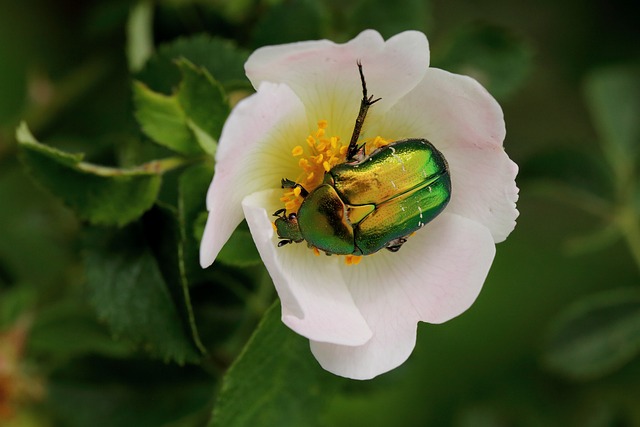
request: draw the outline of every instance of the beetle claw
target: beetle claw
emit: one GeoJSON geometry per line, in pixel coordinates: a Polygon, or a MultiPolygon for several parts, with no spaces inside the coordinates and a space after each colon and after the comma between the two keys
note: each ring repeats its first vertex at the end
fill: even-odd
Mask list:
{"type": "Polygon", "coordinates": [[[407,238],[405,237],[400,237],[389,242],[385,249],[389,250],[391,252],[397,252],[407,240],[407,238]]]}
{"type": "Polygon", "coordinates": [[[286,212],[286,208],[282,208],[280,209],[279,209],[272,214],[275,217],[283,217],[286,212]]]}

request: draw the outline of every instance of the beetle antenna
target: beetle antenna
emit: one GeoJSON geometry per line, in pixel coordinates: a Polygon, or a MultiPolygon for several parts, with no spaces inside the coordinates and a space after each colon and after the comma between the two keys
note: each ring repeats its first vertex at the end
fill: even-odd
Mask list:
{"type": "Polygon", "coordinates": [[[359,151],[359,148],[357,142],[368,111],[369,107],[380,100],[382,98],[373,99],[373,95],[368,96],[365,78],[364,76],[362,64],[358,59],[357,64],[361,80],[363,97],[361,101],[359,113],[356,119],[352,135],[347,152],[347,161],[353,160],[359,151]]]}

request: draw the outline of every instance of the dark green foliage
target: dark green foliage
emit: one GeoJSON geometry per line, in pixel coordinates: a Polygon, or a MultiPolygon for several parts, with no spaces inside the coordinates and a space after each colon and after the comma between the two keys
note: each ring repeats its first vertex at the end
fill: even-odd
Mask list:
{"type": "Polygon", "coordinates": [[[584,380],[601,377],[613,371],[628,362],[640,353],[640,290],[634,287],[604,292],[589,296],[577,301],[563,312],[554,322],[544,355],[544,361],[549,368],[567,377],[584,380]]]}
{"type": "Polygon", "coordinates": [[[272,426],[289,427],[322,425],[318,415],[327,404],[339,381],[330,374],[322,370],[311,356],[307,340],[297,335],[282,324],[279,302],[276,302],[266,313],[254,334],[225,377],[213,414],[213,418],[210,427],[272,426]]]}

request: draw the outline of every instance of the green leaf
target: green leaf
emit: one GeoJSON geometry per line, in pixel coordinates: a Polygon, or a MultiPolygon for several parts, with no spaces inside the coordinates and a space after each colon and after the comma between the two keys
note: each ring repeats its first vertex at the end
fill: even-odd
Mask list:
{"type": "Polygon", "coordinates": [[[284,326],[281,320],[280,304],[277,300],[267,312],[259,326],[241,354],[225,376],[218,400],[214,408],[213,417],[210,427],[239,427],[243,426],[260,427],[274,426],[283,427],[313,426],[321,424],[320,415],[341,380],[321,369],[309,351],[308,340],[296,334],[284,326]]]}
{"type": "Polygon", "coordinates": [[[133,85],[134,101],[136,108],[136,117],[146,135],[158,143],[183,154],[194,155],[204,151],[210,154],[214,154],[221,131],[230,110],[223,88],[211,76],[206,69],[194,65],[185,59],[178,59],[176,63],[182,74],[182,80],[175,94],[167,95],[153,91],[142,82],[136,80],[133,85]]]}
{"type": "Polygon", "coordinates": [[[585,88],[587,101],[596,126],[605,143],[615,150],[618,156],[629,157],[633,158],[638,149],[640,142],[640,85],[640,69],[636,67],[611,67],[592,72],[587,79],[585,88]]]}
{"type": "Polygon", "coordinates": [[[183,58],[194,64],[207,70],[210,75],[223,86],[226,92],[237,89],[251,89],[251,85],[245,75],[244,65],[250,53],[236,47],[232,42],[218,38],[213,38],[205,34],[184,38],[180,38],[168,44],[163,45],[158,48],[156,53],[147,63],[143,71],[135,76],[155,91],[170,94],[179,83],[181,75],[175,64],[176,60],[183,58]]]}
{"type": "Polygon", "coordinates": [[[311,0],[290,0],[281,2],[268,9],[256,26],[253,35],[253,43],[255,47],[323,38],[328,21],[328,13],[323,3],[311,0]]]}
{"type": "Polygon", "coordinates": [[[185,274],[189,281],[196,282],[202,276],[204,271],[201,267],[199,261],[199,250],[200,240],[196,238],[193,232],[201,212],[206,211],[206,195],[214,172],[212,164],[200,164],[192,167],[184,171],[179,178],[178,211],[183,251],[183,258],[185,274]]]}
{"type": "Polygon", "coordinates": [[[104,324],[97,323],[93,311],[80,300],[70,298],[45,307],[39,312],[29,333],[28,346],[29,355],[37,355],[42,359],[50,359],[57,362],[88,354],[101,354],[106,356],[119,357],[127,356],[130,352],[131,347],[122,342],[114,341],[104,324]]]}
{"type": "Polygon", "coordinates": [[[175,166],[173,160],[151,162],[136,168],[124,169],[105,167],[82,162],[83,155],[66,153],[38,142],[30,132],[26,124],[22,123],[17,131],[16,137],[20,144],[22,160],[37,182],[61,199],[81,217],[95,224],[108,224],[123,225],[136,219],[152,206],[158,194],[161,183],[161,173],[175,166]]]}
{"type": "Polygon", "coordinates": [[[188,119],[176,95],[166,95],[152,91],[143,82],[133,81],[133,99],[135,106],[135,116],[145,134],[154,141],[177,152],[188,155],[193,155],[200,153],[200,147],[195,137],[187,124],[188,119]]]}
{"type": "Polygon", "coordinates": [[[185,267],[185,252],[179,222],[178,213],[168,207],[158,206],[146,214],[143,218],[145,236],[154,256],[158,263],[160,270],[176,304],[182,320],[187,325],[194,343],[203,355],[206,351],[201,341],[195,320],[189,290],[189,281],[185,267]]]}
{"type": "Polygon", "coordinates": [[[519,178],[522,183],[526,183],[543,196],[553,198],[565,204],[574,205],[608,222],[613,218],[611,214],[614,209],[615,193],[610,171],[607,163],[602,156],[591,151],[578,150],[570,148],[559,148],[538,153],[527,159],[520,167],[519,178]]]}
{"type": "MultiPolygon", "coordinates": [[[[181,301],[176,302],[175,290],[169,287],[156,260],[147,242],[143,228],[139,223],[135,223],[125,228],[115,231],[96,229],[90,229],[85,239],[85,264],[87,285],[90,300],[100,319],[107,322],[116,338],[123,339],[144,348],[152,354],[167,360],[174,360],[179,363],[199,361],[200,356],[189,329],[181,317],[181,301]]],[[[159,235],[168,231],[160,229],[154,232],[159,235]]]]}
{"type": "Polygon", "coordinates": [[[244,222],[244,226],[240,226],[236,229],[217,256],[216,261],[232,266],[239,267],[243,267],[260,264],[261,259],[250,233],[244,222]]]}
{"type": "Polygon", "coordinates": [[[533,50],[527,42],[508,29],[492,25],[476,24],[464,27],[452,35],[446,47],[440,50],[434,49],[432,65],[439,68],[473,77],[486,87],[489,92],[498,99],[507,98],[519,89],[529,74],[533,63],[533,50]]]}
{"type": "Polygon", "coordinates": [[[570,306],[554,320],[549,339],[544,352],[544,362],[548,368],[564,376],[581,380],[598,378],[606,375],[621,367],[640,353],[640,288],[624,288],[605,292],[586,297],[570,306]]]}
{"type": "Polygon", "coordinates": [[[610,171],[604,158],[598,153],[567,147],[559,147],[539,152],[531,156],[521,164],[519,176],[522,180],[529,181],[542,180],[567,184],[584,191],[592,193],[604,199],[613,200],[614,187],[610,175],[610,171]]]}
{"type": "Polygon", "coordinates": [[[196,66],[184,59],[180,59],[176,62],[182,73],[183,77],[178,93],[178,99],[188,118],[187,124],[193,132],[196,139],[202,148],[209,154],[214,154],[224,123],[230,111],[226,95],[221,85],[213,79],[207,70],[196,66]]]}

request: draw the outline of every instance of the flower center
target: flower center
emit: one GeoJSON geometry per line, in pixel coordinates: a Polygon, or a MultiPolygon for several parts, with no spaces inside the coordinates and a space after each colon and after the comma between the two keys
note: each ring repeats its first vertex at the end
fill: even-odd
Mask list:
{"type": "MultiPolygon", "coordinates": [[[[306,145],[299,145],[293,148],[291,153],[293,157],[299,158],[298,165],[301,171],[295,182],[299,184],[310,193],[323,183],[325,174],[335,166],[346,161],[348,143],[344,144],[339,136],[327,136],[328,120],[320,120],[317,124],[317,130],[306,138],[306,145]]],[[[286,211],[297,213],[304,199],[300,185],[293,188],[286,188],[283,195],[280,199],[284,204],[286,211]]],[[[393,142],[376,135],[376,138],[364,139],[365,153],[370,154],[375,150],[393,142]]],[[[361,256],[345,255],[345,261],[346,265],[355,265],[360,262],[361,256]]],[[[319,255],[320,251],[316,248],[312,248],[315,254],[319,255]]]]}

